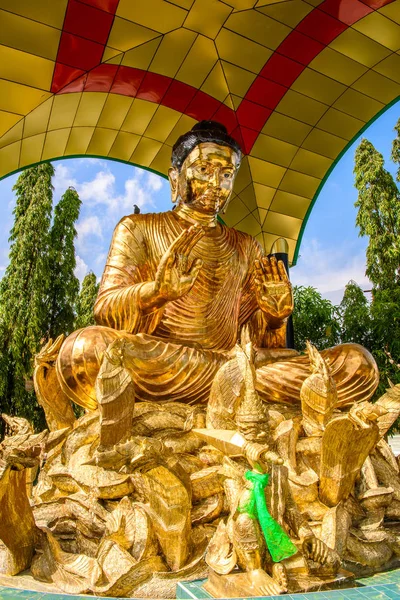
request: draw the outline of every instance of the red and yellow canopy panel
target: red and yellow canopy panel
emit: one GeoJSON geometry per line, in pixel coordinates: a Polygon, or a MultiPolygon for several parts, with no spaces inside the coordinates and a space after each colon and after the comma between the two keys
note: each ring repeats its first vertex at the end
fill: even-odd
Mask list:
{"type": "Polygon", "coordinates": [[[400,0],[9,0],[0,1],[0,177],[37,162],[65,156],[88,155],[123,160],[166,175],[173,141],[200,119],[215,119],[225,124],[232,135],[239,140],[246,154],[229,210],[224,218],[228,224],[254,235],[268,251],[277,237],[285,237],[289,244],[291,261],[295,261],[303,226],[325,175],[355,135],[400,94],[400,0]]]}

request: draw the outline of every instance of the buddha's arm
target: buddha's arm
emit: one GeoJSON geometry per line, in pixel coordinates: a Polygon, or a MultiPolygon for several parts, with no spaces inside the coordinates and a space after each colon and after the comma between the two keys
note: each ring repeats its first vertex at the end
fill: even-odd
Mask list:
{"type": "Polygon", "coordinates": [[[257,278],[256,261],[260,261],[263,257],[262,251],[259,245],[251,239],[251,246],[248,252],[248,257],[249,270],[243,286],[241,305],[240,318],[241,324],[249,323],[252,334],[253,343],[260,348],[286,348],[286,318],[278,319],[266,314],[259,306],[257,299],[255,278],[257,278]]]}
{"type": "Polygon", "coordinates": [[[143,233],[143,225],[139,219],[126,217],[117,226],[114,233],[94,310],[96,322],[100,325],[107,326],[119,330],[125,330],[133,333],[140,332],[152,333],[162,316],[162,311],[155,306],[151,306],[150,302],[146,303],[150,283],[154,278],[155,267],[151,263],[147,252],[147,248],[143,233]],[[145,302],[141,302],[143,295],[145,302]]]}

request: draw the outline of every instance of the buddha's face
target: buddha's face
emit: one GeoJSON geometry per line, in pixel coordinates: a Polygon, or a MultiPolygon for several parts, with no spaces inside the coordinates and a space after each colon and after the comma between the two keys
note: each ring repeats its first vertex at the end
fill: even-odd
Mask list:
{"type": "Polygon", "coordinates": [[[236,152],[229,147],[210,142],[198,144],[186,158],[179,173],[176,169],[170,169],[170,180],[173,193],[179,204],[183,203],[198,212],[214,216],[226,206],[231,194],[236,174],[240,164],[240,159],[236,152]]]}

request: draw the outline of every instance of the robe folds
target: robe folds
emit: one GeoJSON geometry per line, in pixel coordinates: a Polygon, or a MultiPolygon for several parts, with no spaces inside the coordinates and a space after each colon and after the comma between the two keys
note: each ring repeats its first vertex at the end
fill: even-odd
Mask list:
{"type": "MultiPolygon", "coordinates": [[[[270,355],[263,365],[262,355],[271,338],[266,319],[258,307],[254,291],[255,261],[263,256],[258,243],[249,235],[219,223],[213,228],[208,228],[189,254],[188,268],[197,257],[204,263],[191,290],[182,297],[148,313],[141,310],[138,301],[140,289],[146,282],[154,281],[158,265],[162,257],[179,234],[191,225],[172,210],[165,213],[131,215],[121,220],[115,230],[95,307],[96,325],[74,332],[64,342],[56,363],[58,379],[65,394],[73,401],[87,409],[97,408],[94,385],[104,351],[116,339],[124,340],[124,363],[134,381],[137,400],[202,404],[207,402],[212,382],[218,369],[231,357],[242,327],[249,323],[253,341],[261,358],[257,372],[257,387],[262,398],[267,401],[297,405],[302,382],[310,373],[308,356],[297,356],[273,362],[270,355]]],[[[378,383],[378,373],[375,362],[367,350],[355,344],[345,344],[322,352],[331,368],[338,392],[338,406],[371,397],[378,383]]]]}

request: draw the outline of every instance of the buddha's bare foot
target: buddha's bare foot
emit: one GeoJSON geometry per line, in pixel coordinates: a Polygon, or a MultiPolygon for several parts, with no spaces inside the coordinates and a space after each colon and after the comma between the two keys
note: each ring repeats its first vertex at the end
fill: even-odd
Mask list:
{"type": "Polygon", "coordinates": [[[281,563],[274,563],[272,567],[272,576],[274,581],[279,585],[283,592],[288,592],[288,581],[287,572],[285,566],[281,563]]]}
{"type": "Polygon", "coordinates": [[[249,580],[251,584],[251,591],[256,595],[265,596],[278,595],[284,593],[286,590],[262,569],[256,569],[248,572],[249,580]]]}

